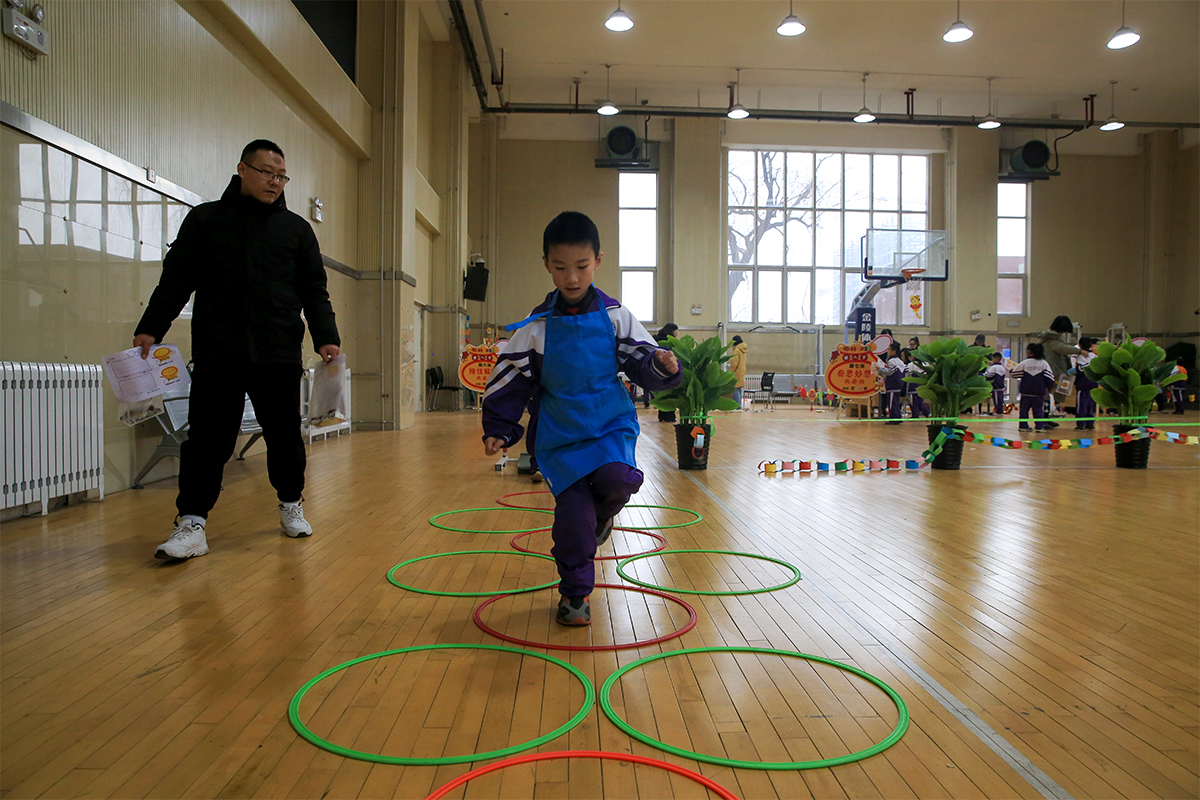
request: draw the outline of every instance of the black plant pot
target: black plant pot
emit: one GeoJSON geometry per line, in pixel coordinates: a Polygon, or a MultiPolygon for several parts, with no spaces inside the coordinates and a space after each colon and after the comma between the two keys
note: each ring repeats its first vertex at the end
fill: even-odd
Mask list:
{"type": "Polygon", "coordinates": [[[679,469],[690,470],[702,470],[707,468],[707,461],[711,436],[711,424],[697,425],[693,423],[682,423],[675,426],[679,469]],[[702,448],[698,449],[693,447],[694,443],[692,432],[695,427],[701,427],[704,432],[704,443],[702,448]]]}
{"type": "MultiPolygon", "coordinates": [[[[949,470],[960,470],[964,442],[962,438],[946,439],[940,453],[932,460],[931,465],[932,469],[949,470]]],[[[943,425],[939,423],[927,425],[928,440],[931,445],[942,429],[943,425]]],[[[957,431],[966,432],[966,426],[954,426],[957,431]]]]}
{"type": "MultiPolygon", "coordinates": [[[[1117,467],[1129,469],[1147,469],[1151,442],[1150,438],[1145,438],[1126,443],[1122,442],[1116,442],[1114,448],[1117,467]]],[[[1113,424],[1114,435],[1136,430],[1136,426],[1113,424]]]]}
{"type": "Polygon", "coordinates": [[[658,422],[676,422],[676,411],[667,411],[659,410],[657,413],[658,422]]]}

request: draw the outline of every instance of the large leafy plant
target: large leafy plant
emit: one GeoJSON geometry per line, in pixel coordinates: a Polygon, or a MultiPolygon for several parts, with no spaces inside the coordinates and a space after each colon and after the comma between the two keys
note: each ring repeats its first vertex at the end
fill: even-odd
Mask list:
{"type": "Polygon", "coordinates": [[[985,359],[991,355],[991,348],[966,345],[961,338],[945,338],[923,344],[911,353],[924,374],[907,376],[902,380],[918,385],[917,394],[930,403],[933,418],[958,418],[963,411],[986,400],[992,389],[990,383],[980,374],[985,359]]]}
{"type": "Polygon", "coordinates": [[[711,410],[735,411],[739,406],[731,397],[736,381],[735,373],[722,371],[721,365],[732,357],[727,352],[730,345],[723,345],[715,335],[699,343],[691,336],[686,334],[681,337],[668,337],[667,343],[678,359],[682,376],[679,386],[668,391],[655,393],[651,401],[652,405],[663,411],[680,411],[681,422],[705,422],[711,410]]]}
{"type": "Polygon", "coordinates": [[[1114,408],[1122,418],[1144,418],[1148,416],[1152,403],[1162,387],[1183,379],[1183,374],[1170,375],[1174,364],[1165,363],[1166,351],[1150,340],[1138,345],[1127,339],[1119,348],[1109,342],[1101,342],[1097,347],[1097,355],[1083,370],[1083,374],[1102,385],[1090,391],[1099,408],[1114,408]]]}

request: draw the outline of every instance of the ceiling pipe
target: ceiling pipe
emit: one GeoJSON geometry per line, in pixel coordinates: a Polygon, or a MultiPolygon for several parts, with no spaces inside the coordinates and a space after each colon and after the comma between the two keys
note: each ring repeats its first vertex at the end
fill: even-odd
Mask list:
{"type": "Polygon", "coordinates": [[[464,52],[464,56],[470,72],[482,111],[500,111],[504,108],[489,109],[486,85],[482,76],[478,55],[473,42],[463,7],[462,0],[448,0],[454,28],[457,32],[464,52]]]}
{"type": "MultiPolygon", "coordinates": [[[[813,111],[784,109],[754,109],[749,116],[756,119],[829,122],[852,122],[856,112],[813,111]]],[[[877,114],[876,124],[923,125],[948,127],[977,125],[980,118],[973,116],[926,115],[887,114],[877,114]]],[[[662,117],[726,117],[728,108],[669,107],[659,106],[638,106],[636,110],[622,111],[623,115],[662,117]]],[[[511,103],[503,108],[483,108],[483,113],[558,114],[593,113],[590,108],[576,110],[571,104],[511,103]]],[[[1004,126],[1015,128],[1081,130],[1089,126],[1087,120],[1010,118],[1000,118],[1004,126]]],[[[1200,128],[1200,122],[1126,122],[1127,126],[1162,128],[1200,128]]]]}
{"type": "Polygon", "coordinates": [[[503,93],[503,72],[497,70],[497,63],[483,9],[482,0],[475,0],[475,7],[481,30],[482,36],[491,67],[491,82],[496,88],[501,107],[505,105],[503,93]]]}

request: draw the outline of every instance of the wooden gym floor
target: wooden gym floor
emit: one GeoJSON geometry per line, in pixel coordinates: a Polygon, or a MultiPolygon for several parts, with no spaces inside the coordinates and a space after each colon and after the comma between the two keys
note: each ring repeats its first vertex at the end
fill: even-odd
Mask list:
{"type": "MultiPolygon", "coordinates": [[[[771,458],[916,458],[924,447],[923,426],[832,421],[805,408],[719,417],[708,471],[684,473],[675,467],[673,430],[643,410],[639,458],[647,483],[633,502],[695,509],[701,523],[664,531],[671,548],[732,550],[783,558],[802,570],[803,581],[780,591],[738,596],[681,596],[696,608],[699,624],[680,639],[622,652],[549,652],[574,664],[596,685],[636,658],[683,647],[750,646],[797,651],[852,664],[891,685],[906,701],[912,723],[900,743],[866,761],[830,768],[772,771],[719,767],[672,756],[629,738],[594,706],[580,725],[538,749],[629,752],[687,765],[744,798],[1194,798],[1199,796],[1200,447],[1154,442],[1149,471],[1115,470],[1112,448],[1032,453],[968,444],[962,471],[764,476],[755,465],[771,458]]],[[[227,466],[223,495],[209,522],[210,555],[177,565],[154,560],[154,548],[170,533],[175,481],[3,525],[0,541],[1,798],[420,798],[473,765],[395,766],[344,758],[303,741],[287,722],[288,702],[305,681],[340,663],[382,650],[437,643],[501,644],[470,619],[481,598],[437,597],[392,587],[384,574],[400,561],[442,551],[495,551],[417,562],[396,577],[421,588],[461,591],[510,589],[555,580],[550,561],[508,554],[510,535],[447,532],[427,523],[438,512],[495,506],[498,495],[541,489],[483,455],[474,412],[422,414],[410,431],[356,434],[310,447],[306,511],[317,533],[299,542],[281,535],[262,456],[227,466]]],[[[894,706],[879,688],[830,666],[779,656],[705,654],[660,660],[627,674],[613,691],[613,704],[635,727],[683,749],[748,761],[796,761],[839,756],[883,740],[898,721],[894,706]]],[[[315,686],[300,709],[309,727],[343,746],[395,756],[433,757],[494,751],[555,730],[581,707],[584,689],[565,670],[538,659],[497,651],[434,650],[365,661],[315,686]]],[[[513,767],[473,781],[453,798],[686,798],[712,796],[692,782],[650,767],[574,758],[513,767]]],[[[688,620],[679,605],[632,591],[596,590],[591,629],[561,629],[550,621],[557,595],[547,588],[490,605],[485,621],[507,634],[542,642],[600,644],[664,635],[688,620]]],[[[778,584],[788,572],[768,562],[721,556],[665,556],[631,564],[639,578],[682,588],[735,589],[778,584]]],[[[468,512],[444,520],[457,527],[520,529],[548,524],[548,514],[510,510],[468,512]]],[[[617,524],[664,525],[689,519],[679,511],[629,509],[617,524]]],[[[1012,417],[970,421],[977,432],[1016,436],[1012,417]]],[[[648,549],[648,537],[617,531],[613,542],[622,554],[648,549]]],[[[622,583],[608,560],[598,570],[606,583],[622,583]]],[[[524,539],[534,549],[548,549],[548,533],[524,539]]]]}

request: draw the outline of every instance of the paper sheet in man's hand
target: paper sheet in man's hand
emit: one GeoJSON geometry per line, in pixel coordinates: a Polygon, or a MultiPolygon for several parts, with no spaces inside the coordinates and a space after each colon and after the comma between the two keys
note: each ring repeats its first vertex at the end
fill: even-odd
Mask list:
{"type": "Polygon", "coordinates": [[[151,346],[148,357],[143,360],[140,346],[102,357],[103,367],[117,398],[126,403],[136,403],[161,394],[166,388],[186,386],[190,381],[185,362],[180,352],[173,344],[156,344],[151,346]]]}

